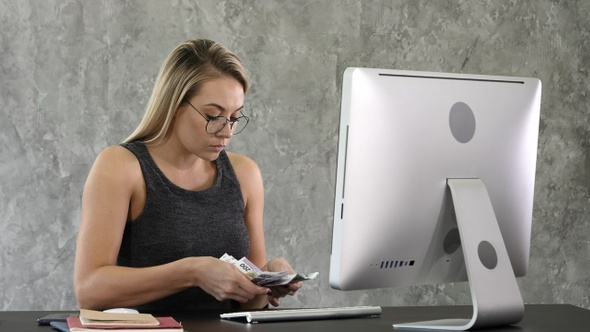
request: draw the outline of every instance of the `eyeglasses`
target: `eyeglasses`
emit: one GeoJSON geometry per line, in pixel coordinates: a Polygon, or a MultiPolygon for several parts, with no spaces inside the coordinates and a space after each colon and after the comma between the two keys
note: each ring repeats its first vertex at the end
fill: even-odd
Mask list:
{"type": "Polygon", "coordinates": [[[216,134],[219,132],[229,123],[229,127],[233,135],[236,135],[243,131],[247,125],[249,120],[248,116],[242,115],[237,118],[233,119],[229,119],[223,116],[205,116],[195,107],[187,100],[187,103],[199,114],[204,118],[207,122],[205,129],[207,133],[212,134],[216,134]]]}

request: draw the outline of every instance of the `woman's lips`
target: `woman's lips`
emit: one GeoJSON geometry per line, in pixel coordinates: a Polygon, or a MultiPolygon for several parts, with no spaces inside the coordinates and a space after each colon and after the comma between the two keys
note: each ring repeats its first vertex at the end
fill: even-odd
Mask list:
{"type": "Polygon", "coordinates": [[[212,149],[219,152],[223,150],[225,147],[225,145],[214,145],[210,146],[211,148],[212,149]]]}

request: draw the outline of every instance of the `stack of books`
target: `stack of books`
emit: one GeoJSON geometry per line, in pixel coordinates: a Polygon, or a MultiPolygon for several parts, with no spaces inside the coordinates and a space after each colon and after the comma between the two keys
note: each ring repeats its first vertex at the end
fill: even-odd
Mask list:
{"type": "Polygon", "coordinates": [[[67,317],[67,324],[70,332],[98,332],[102,331],[117,332],[157,331],[158,332],[182,332],[184,327],[172,317],[155,317],[150,314],[138,313],[112,313],[81,309],[79,317],[67,317]]]}

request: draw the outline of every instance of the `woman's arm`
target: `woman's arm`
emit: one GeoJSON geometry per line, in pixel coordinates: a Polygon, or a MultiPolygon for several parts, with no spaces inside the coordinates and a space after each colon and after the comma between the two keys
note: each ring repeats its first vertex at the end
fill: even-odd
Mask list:
{"type": "Polygon", "coordinates": [[[145,200],[145,186],[138,161],[131,152],[122,147],[109,147],[99,154],[89,174],[84,190],[82,201],[82,218],[77,243],[74,273],[74,286],[79,307],[97,309],[134,306],[152,301],[190,287],[201,287],[219,300],[232,299],[242,302],[252,299],[254,295],[267,293],[267,289],[253,285],[236,267],[212,257],[190,257],[163,265],[145,268],[134,268],[115,266],[126,222],[129,218],[131,202],[135,199],[145,200]]]}
{"type": "MultiPolygon", "coordinates": [[[[266,252],[263,225],[264,195],[264,191],[261,173],[256,163],[251,159],[245,156],[234,153],[227,152],[241,187],[245,208],[244,220],[250,239],[250,250],[247,258],[253,263],[258,266],[262,266],[266,264],[266,252]]],[[[262,308],[268,304],[268,300],[266,295],[260,295],[240,306],[245,309],[256,308],[262,308]]]]}
{"type": "MultiPolygon", "coordinates": [[[[250,251],[248,259],[265,271],[288,271],[295,272],[283,257],[275,258],[268,262],[267,260],[263,224],[264,200],[264,191],[262,177],[259,168],[254,161],[247,157],[233,153],[228,153],[229,156],[241,186],[244,199],[245,209],[245,214],[244,218],[250,239],[250,251]]],[[[273,287],[270,293],[265,296],[259,296],[245,303],[240,306],[245,309],[252,308],[261,308],[265,306],[269,303],[275,306],[279,306],[279,298],[283,297],[287,295],[293,295],[301,286],[301,282],[284,286],[273,287]]]]}

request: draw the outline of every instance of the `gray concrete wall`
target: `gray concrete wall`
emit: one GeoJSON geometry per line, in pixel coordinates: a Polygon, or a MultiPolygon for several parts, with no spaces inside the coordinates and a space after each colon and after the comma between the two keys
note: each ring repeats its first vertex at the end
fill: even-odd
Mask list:
{"type": "Polygon", "coordinates": [[[517,1],[370,1],[236,0],[232,1],[36,0],[20,1],[0,0],[0,310],[76,309],[72,286],[73,257],[80,214],[80,196],[87,173],[99,150],[122,141],[140,121],[159,66],[170,50],[185,39],[205,37],[217,40],[241,56],[252,74],[252,89],[245,102],[253,121],[248,131],[233,140],[231,149],[252,156],[260,165],[266,185],[266,228],[268,255],[285,255],[301,271],[321,271],[319,279],[306,285],[296,297],[282,301],[285,307],[375,304],[398,305],[470,303],[466,284],[398,288],[389,290],[342,292],[330,289],[328,282],[332,209],[341,75],[346,66],[355,66],[538,77],[544,83],[530,271],[519,283],[526,303],[571,303],[590,309],[589,209],[590,191],[589,73],[590,59],[590,1],[521,0],[517,1]]]}

